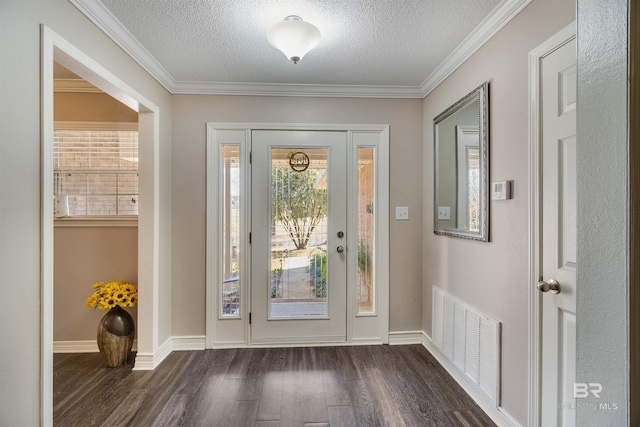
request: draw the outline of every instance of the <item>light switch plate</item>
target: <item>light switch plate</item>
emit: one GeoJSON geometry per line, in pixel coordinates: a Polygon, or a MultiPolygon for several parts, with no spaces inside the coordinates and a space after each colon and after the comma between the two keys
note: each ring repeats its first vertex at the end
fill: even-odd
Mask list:
{"type": "Polygon", "coordinates": [[[396,207],[396,220],[408,220],[409,218],[409,208],[407,207],[396,207]]]}
{"type": "Polygon", "coordinates": [[[441,220],[449,220],[450,218],[450,207],[438,207],[438,219],[441,220]]]}

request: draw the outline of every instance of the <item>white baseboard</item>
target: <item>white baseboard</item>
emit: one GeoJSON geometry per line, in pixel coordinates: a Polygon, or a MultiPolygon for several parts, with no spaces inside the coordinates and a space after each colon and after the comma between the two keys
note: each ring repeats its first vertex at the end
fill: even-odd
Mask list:
{"type": "Polygon", "coordinates": [[[501,427],[522,427],[513,417],[500,407],[496,407],[493,403],[489,402],[487,398],[477,391],[477,386],[454,366],[436,347],[426,333],[422,332],[422,344],[457,382],[465,391],[496,424],[501,427]]]}
{"type": "Polygon", "coordinates": [[[305,346],[328,345],[338,345],[344,343],[345,338],[342,336],[316,336],[312,337],[284,337],[262,338],[252,338],[251,344],[285,346],[305,346]]]}
{"type": "Polygon", "coordinates": [[[389,332],[389,345],[401,345],[422,344],[423,335],[423,331],[397,331],[395,332],[389,332]]]}
{"type": "Polygon", "coordinates": [[[172,350],[174,351],[205,350],[205,336],[175,336],[171,338],[172,344],[172,350]]]}
{"type": "Polygon", "coordinates": [[[349,342],[342,343],[341,345],[353,346],[370,345],[380,345],[384,344],[383,339],[381,338],[351,338],[353,339],[349,342]]]}
{"type": "Polygon", "coordinates": [[[172,349],[172,337],[170,337],[157,349],[155,353],[137,353],[133,370],[153,370],[171,353],[172,349]]]}
{"type": "MultiPolygon", "coordinates": [[[[90,353],[99,352],[98,346],[96,340],[77,340],[73,341],[53,341],[53,353],[90,353]]],[[[132,351],[137,351],[137,340],[134,340],[133,344],[132,351]]]]}

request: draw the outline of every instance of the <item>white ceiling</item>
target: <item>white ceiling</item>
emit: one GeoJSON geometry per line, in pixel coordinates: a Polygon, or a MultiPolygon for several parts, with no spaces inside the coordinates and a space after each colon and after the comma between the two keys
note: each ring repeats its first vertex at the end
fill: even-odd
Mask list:
{"type": "Polygon", "coordinates": [[[172,93],[281,94],[288,95],[423,97],[526,5],[530,0],[70,0],[129,53],[172,93]],[[293,13],[316,25],[323,35],[320,45],[309,53],[296,65],[288,61],[283,54],[268,43],[266,33],[271,26],[293,13]]]}

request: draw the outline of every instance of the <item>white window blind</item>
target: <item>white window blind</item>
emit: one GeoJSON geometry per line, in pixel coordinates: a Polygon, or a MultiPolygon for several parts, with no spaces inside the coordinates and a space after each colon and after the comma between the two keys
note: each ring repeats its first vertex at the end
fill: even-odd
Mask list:
{"type": "Polygon", "coordinates": [[[66,123],[56,122],[54,126],[54,194],[68,196],[69,216],[125,216],[138,214],[138,138],[137,123],[128,124],[108,123],[66,123]]]}

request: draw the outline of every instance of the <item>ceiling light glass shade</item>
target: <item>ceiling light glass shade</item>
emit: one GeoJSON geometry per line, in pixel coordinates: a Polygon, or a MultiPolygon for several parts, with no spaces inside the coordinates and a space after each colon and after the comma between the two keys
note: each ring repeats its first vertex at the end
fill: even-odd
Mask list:
{"type": "Polygon", "coordinates": [[[275,25],[268,31],[267,36],[269,43],[284,53],[286,57],[295,64],[302,59],[304,55],[319,44],[321,37],[320,31],[313,25],[304,21],[298,16],[293,15],[285,18],[285,20],[275,25]]]}

